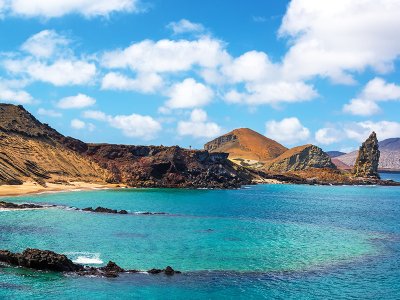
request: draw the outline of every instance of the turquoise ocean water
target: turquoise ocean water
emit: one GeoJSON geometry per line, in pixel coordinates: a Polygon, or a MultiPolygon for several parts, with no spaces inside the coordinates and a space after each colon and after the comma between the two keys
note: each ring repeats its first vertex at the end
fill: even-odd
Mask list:
{"type": "MultiPolygon", "coordinates": [[[[138,274],[126,274],[114,279],[77,277],[45,272],[35,272],[13,268],[0,268],[0,299],[127,299],[131,298],[196,299],[256,299],[260,298],[299,299],[400,299],[400,187],[348,187],[277,185],[258,185],[236,190],[135,189],[61,193],[9,198],[4,199],[15,202],[36,202],[78,207],[101,206],[116,209],[126,209],[132,212],[164,212],[168,215],[113,215],[88,213],[65,209],[55,209],[0,212],[0,248],[19,252],[27,247],[47,249],[66,254],[75,261],[99,266],[112,260],[126,269],[139,269],[162,268],[168,265],[183,271],[182,275],[173,276],[138,274]]],[[[400,174],[386,174],[394,179],[400,174]]]]}

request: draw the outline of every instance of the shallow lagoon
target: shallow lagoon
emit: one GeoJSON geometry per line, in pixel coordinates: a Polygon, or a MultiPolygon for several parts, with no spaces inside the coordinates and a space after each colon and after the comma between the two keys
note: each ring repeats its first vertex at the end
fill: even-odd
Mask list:
{"type": "Polygon", "coordinates": [[[63,193],[10,198],[5,201],[47,203],[83,208],[89,206],[101,206],[133,212],[164,212],[168,215],[114,215],[87,213],[68,209],[56,209],[0,212],[0,248],[19,251],[29,246],[64,253],[76,261],[96,264],[112,260],[125,268],[147,269],[169,265],[185,273],[172,277],[141,274],[124,275],[116,279],[82,278],[10,268],[0,269],[0,297],[61,298],[122,298],[133,297],[174,298],[242,298],[279,297],[289,299],[341,298],[345,297],[399,299],[400,289],[400,187],[348,187],[273,185],[258,185],[236,190],[211,190],[137,189],[63,193]]]}

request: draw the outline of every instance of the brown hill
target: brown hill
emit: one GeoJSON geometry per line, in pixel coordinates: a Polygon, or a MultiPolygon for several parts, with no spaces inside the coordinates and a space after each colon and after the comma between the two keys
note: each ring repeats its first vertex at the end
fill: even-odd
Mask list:
{"type": "Polygon", "coordinates": [[[0,104],[0,184],[19,184],[30,179],[43,184],[47,181],[73,181],[104,182],[106,171],[93,162],[73,151],[65,148],[59,140],[63,137],[58,132],[46,125],[41,123],[21,106],[17,106],[4,104],[0,104]]]}
{"type": "Polygon", "coordinates": [[[321,168],[336,169],[336,166],[332,162],[330,157],[318,147],[314,145],[309,144],[307,145],[299,146],[288,150],[278,157],[271,161],[266,165],[265,169],[269,171],[282,172],[296,171],[305,170],[313,168],[321,168]]]}
{"type": "Polygon", "coordinates": [[[248,128],[239,128],[241,129],[236,129],[205,144],[204,149],[213,152],[222,152],[229,153],[229,159],[235,159],[239,158],[243,159],[261,161],[268,161],[273,159],[285,152],[287,148],[277,142],[262,135],[248,128]]]}

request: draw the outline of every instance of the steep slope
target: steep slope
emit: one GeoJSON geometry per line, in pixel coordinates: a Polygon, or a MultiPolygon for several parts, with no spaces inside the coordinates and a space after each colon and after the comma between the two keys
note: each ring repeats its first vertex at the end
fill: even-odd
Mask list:
{"type": "Polygon", "coordinates": [[[239,128],[241,129],[236,129],[205,144],[204,149],[213,152],[223,152],[229,154],[229,159],[243,159],[259,161],[268,161],[273,159],[285,152],[287,148],[276,142],[248,128],[239,128]]]}
{"type": "Polygon", "coordinates": [[[306,145],[295,147],[287,151],[278,157],[267,164],[265,168],[269,171],[282,172],[296,171],[305,170],[313,168],[323,168],[336,169],[330,158],[327,154],[322,151],[322,149],[314,145],[310,144],[306,145]]]}
{"type": "Polygon", "coordinates": [[[104,182],[106,171],[93,162],[75,152],[68,149],[58,142],[64,138],[58,132],[46,125],[41,123],[21,106],[17,106],[4,104],[0,104],[0,184],[20,184],[24,181],[31,179],[43,184],[47,181],[77,181],[104,182]]]}
{"type": "MultiPolygon", "coordinates": [[[[400,170],[400,138],[390,138],[379,142],[379,149],[381,153],[379,163],[379,169],[384,170],[384,169],[391,170],[400,170]]],[[[358,151],[354,151],[347,154],[337,157],[337,159],[349,166],[354,166],[358,153],[358,151]]]]}
{"type": "Polygon", "coordinates": [[[107,144],[87,144],[87,148],[81,153],[99,163],[103,167],[110,171],[111,175],[106,181],[114,183],[122,182],[134,187],[184,187],[207,188],[226,188],[239,187],[244,184],[251,184],[253,175],[248,171],[234,164],[227,159],[228,154],[224,153],[210,153],[207,151],[203,151],[183,149],[179,147],[115,145],[107,144]]]}
{"type": "Polygon", "coordinates": [[[368,139],[363,143],[359,149],[357,158],[353,168],[352,173],[357,177],[371,178],[375,178],[379,179],[378,166],[379,162],[380,154],[377,137],[375,132],[372,132],[368,139]]]}

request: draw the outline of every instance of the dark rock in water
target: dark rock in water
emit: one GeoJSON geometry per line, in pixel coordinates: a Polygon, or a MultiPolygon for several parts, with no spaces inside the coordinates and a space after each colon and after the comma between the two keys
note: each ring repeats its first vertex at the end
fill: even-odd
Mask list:
{"type": "Polygon", "coordinates": [[[363,143],[359,150],[358,156],[355,164],[353,168],[352,173],[357,177],[375,178],[378,179],[380,178],[378,171],[378,169],[380,154],[378,142],[375,132],[372,132],[368,139],[363,143]]]}
{"type": "MultiPolygon", "coordinates": [[[[99,268],[80,265],[74,263],[64,255],[53,252],[52,251],[26,248],[22,253],[14,253],[7,250],[0,250],[0,266],[1,263],[9,265],[44,271],[50,271],[72,273],[81,276],[92,276],[113,278],[117,277],[122,273],[138,273],[138,270],[126,270],[117,265],[115,262],[109,261],[107,265],[99,268]]],[[[147,272],[151,274],[156,274],[163,273],[166,275],[180,274],[180,271],[175,271],[172,267],[168,266],[163,270],[161,269],[152,269],[147,272]]]]}
{"type": "Polygon", "coordinates": [[[54,252],[46,250],[30,249],[29,248],[20,253],[13,253],[9,251],[4,250],[0,250],[0,262],[22,267],[35,269],[38,270],[64,272],[75,272],[83,270],[83,266],[74,263],[64,255],[58,254],[54,252]]]}
{"type": "Polygon", "coordinates": [[[129,213],[125,210],[120,210],[120,211],[112,209],[102,207],[98,207],[94,209],[91,207],[87,207],[89,208],[85,208],[81,210],[84,211],[98,213],[102,213],[119,214],[127,214],[129,213]]]}
{"type": "Polygon", "coordinates": [[[178,274],[182,273],[179,271],[175,271],[172,267],[168,266],[164,269],[157,269],[153,268],[153,269],[147,271],[147,273],[152,274],[157,274],[164,273],[166,275],[170,275],[178,274]]]}
{"type": "Polygon", "coordinates": [[[36,209],[45,208],[45,206],[33,204],[18,204],[1,201],[0,202],[0,208],[7,209],[36,209]]]}

